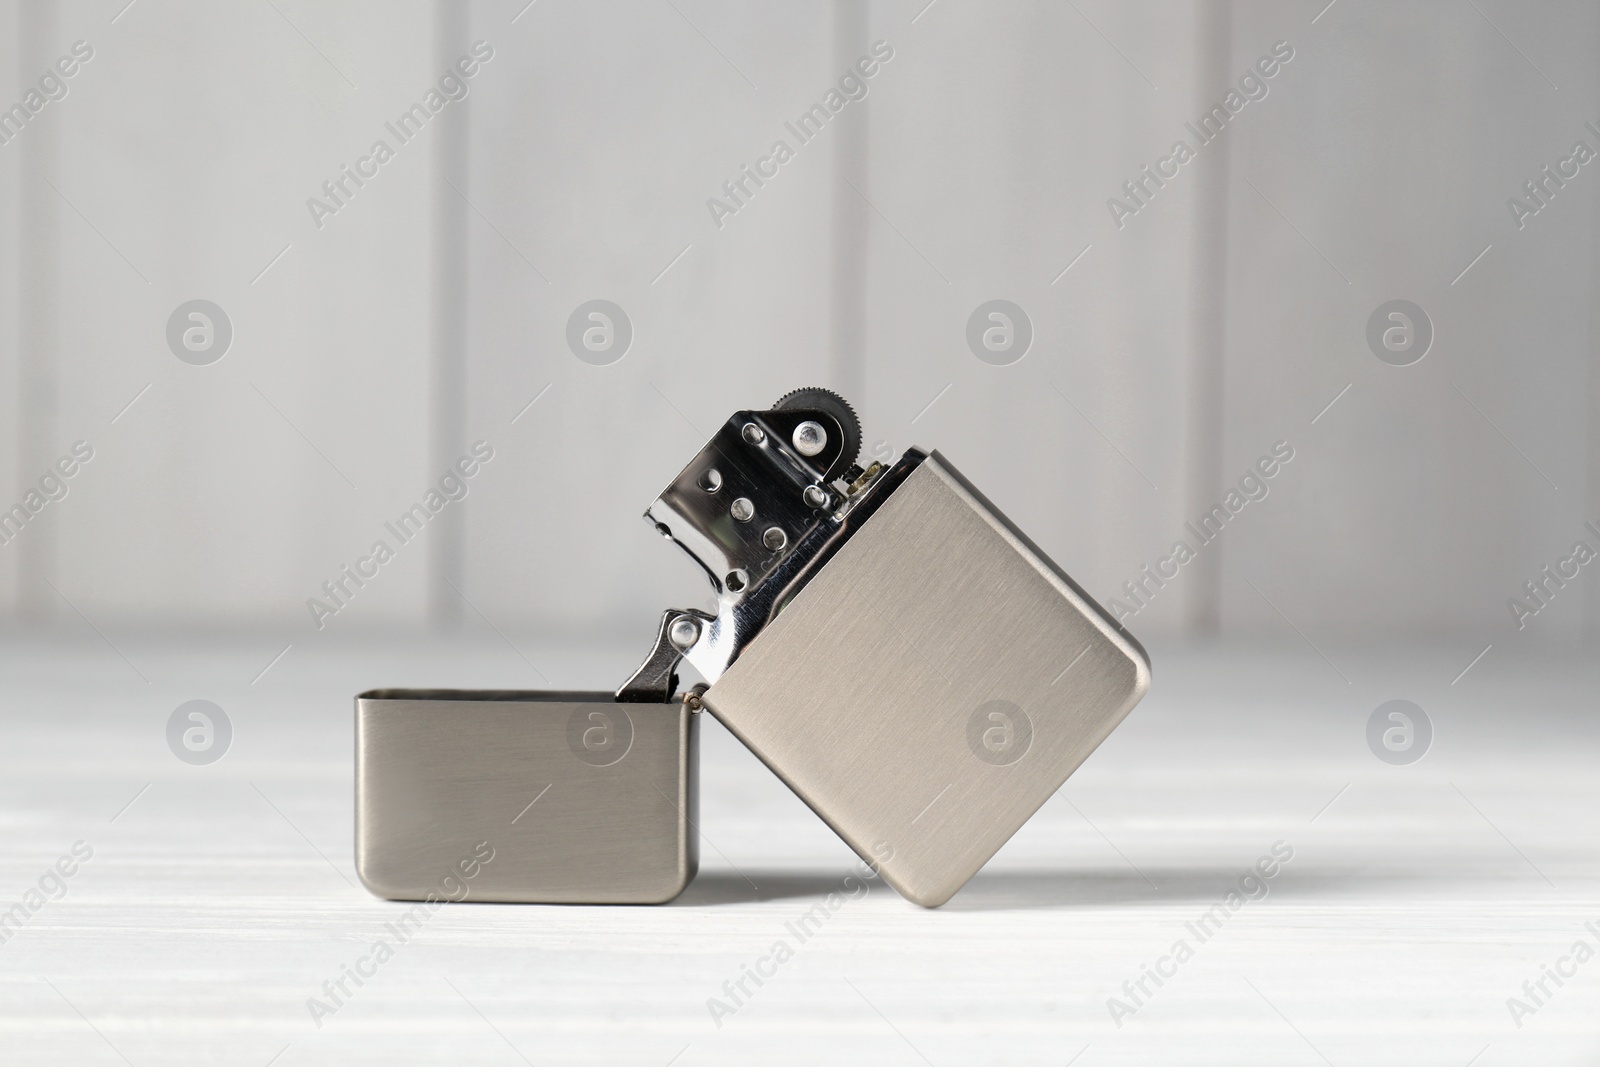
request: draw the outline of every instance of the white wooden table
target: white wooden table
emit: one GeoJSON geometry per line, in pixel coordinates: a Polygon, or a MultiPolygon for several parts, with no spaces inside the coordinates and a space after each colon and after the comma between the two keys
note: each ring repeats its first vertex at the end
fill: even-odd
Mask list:
{"type": "MultiPolygon", "coordinates": [[[[1517,1024],[1506,1004],[1581,939],[1600,949],[1599,667],[1580,650],[1540,658],[1497,647],[1454,685],[1450,683],[1484,641],[1400,649],[1321,646],[1349,682],[1303,644],[1152,650],[1156,681],[1146,702],[975,881],[942,910],[923,911],[876,882],[802,945],[785,926],[839,886],[855,857],[714,721],[704,730],[702,875],[677,903],[657,908],[460,905],[443,909],[318,1027],[306,1003],[371,945],[402,906],[375,900],[358,886],[351,865],[351,695],[371,685],[537,686],[524,662],[492,634],[477,640],[303,643],[252,684],[282,639],[116,639],[127,661],[96,638],[68,644],[14,636],[0,646],[0,912],[20,902],[79,840],[94,852],[0,949],[0,1063],[327,1065],[419,1063],[750,1064],[1255,1064],[1556,1065],[1600,1062],[1600,958],[1583,963],[1517,1024]],[[1436,724],[1432,751],[1413,766],[1387,766],[1367,751],[1366,717],[1393,696],[1417,701],[1436,724]],[[167,751],[164,726],[174,707],[196,697],[226,708],[236,735],[220,763],[188,767],[167,751]],[[1188,931],[1279,841],[1294,857],[1202,942],[1188,931]],[[794,953],[728,1016],[714,1020],[707,1004],[784,939],[794,953]],[[1171,976],[1132,999],[1123,987],[1157,964],[1171,976]],[[1183,938],[1193,957],[1162,961],[1183,938]],[[1114,1021],[1110,997],[1138,1009],[1114,1021]]],[[[638,648],[568,649],[525,639],[520,646],[559,686],[605,688],[625,675],[638,648]]]]}

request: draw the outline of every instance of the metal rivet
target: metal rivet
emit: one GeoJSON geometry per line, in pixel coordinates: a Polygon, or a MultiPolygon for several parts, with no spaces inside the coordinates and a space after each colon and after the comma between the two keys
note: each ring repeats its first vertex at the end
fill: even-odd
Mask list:
{"type": "Polygon", "coordinates": [[[742,435],[745,441],[753,445],[760,445],[766,438],[766,433],[758,426],[754,422],[746,423],[742,429],[742,435]]]}
{"type": "Polygon", "coordinates": [[[728,573],[725,578],[725,584],[727,589],[733,592],[739,592],[745,589],[748,579],[746,573],[741,569],[737,569],[728,573]]]}
{"type": "Polygon", "coordinates": [[[825,428],[815,421],[808,420],[801,423],[795,428],[792,439],[794,446],[803,456],[812,457],[822,452],[828,442],[828,436],[825,428]]]}
{"type": "Polygon", "coordinates": [[[730,506],[730,514],[735,521],[742,522],[749,521],[755,514],[754,506],[748,498],[741,497],[734,500],[730,506]]]}
{"type": "Polygon", "coordinates": [[[822,508],[827,506],[830,501],[830,495],[820,485],[810,485],[804,490],[803,498],[808,505],[814,508],[822,508]]]}
{"type": "Polygon", "coordinates": [[[715,493],[721,488],[723,481],[721,474],[716,468],[708,468],[697,478],[697,483],[702,490],[708,493],[715,493]]]}
{"type": "Polygon", "coordinates": [[[787,540],[786,532],[778,526],[768,527],[763,536],[763,542],[768,549],[775,551],[780,550],[785,547],[787,540]]]}
{"type": "Polygon", "coordinates": [[[669,629],[669,638],[674,645],[682,650],[692,647],[700,637],[700,626],[696,620],[688,616],[680,616],[671,625],[669,629]]]}

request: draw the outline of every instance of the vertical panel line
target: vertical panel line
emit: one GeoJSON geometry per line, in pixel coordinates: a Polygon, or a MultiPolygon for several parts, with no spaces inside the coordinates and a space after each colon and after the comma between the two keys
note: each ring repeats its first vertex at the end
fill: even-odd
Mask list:
{"type": "MultiPolygon", "coordinates": [[[[467,378],[467,208],[462,197],[471,195],[468,177],[472,111],[465,101],[450,122],[436,124],[433,161],[431,287],[432,306],[429,413],[432,424],[430,439],[430,470],[424,474],[424,483],[436,478],[465,450],[467,378]]],[[[454,626],[463,620],[462,606],[452,587],[469,587],[465,573],[466,507],[455,507],[442,514],[431,546],[427,616],[435,626],[454,626]]],[[[434,8],[434,68],[443,70],[465,51],[471,20],[469,6],[436,0],[434,8]]]]}
{"type": "MultiPolygon", "coordinates": [[[[1214,155],[1201,163],[1197,183],[1190,283],[1189,329],[1190,369],[1188,454],[1185,491],[1186,511],[1191,518],[1204,512],[1215,497],[1222,478],[1225,414],[1226,281],[1230,150],[1227,138],[1218,138],[1214,155]]],[[[1196,99],[1205,100],[1230,81],[1232,0],[1207,0],[1199,14],[1196,99]]],[[[1226,540],[1193,561],[1197,569],[1184,610],[1184,631],[1196,635],[1215,635],[1221,624],[1221,581],[1228,545],[1226,540]]]]}

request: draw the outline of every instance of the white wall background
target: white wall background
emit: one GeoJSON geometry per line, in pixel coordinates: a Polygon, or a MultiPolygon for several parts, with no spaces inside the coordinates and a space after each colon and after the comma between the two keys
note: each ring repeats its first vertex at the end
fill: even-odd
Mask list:
{"type": "Polygon", "coordinates": [[[728,413],[806,384],[833,385],[857,403],[871,444],[938,446],[1094,594],[1112,598],[1280,438],[1295,445],[1294,463],[1130,625],[1137,634],[1303,630],[1373,634],[1479,631],[1510,640],[1574,638],[1600,616],[1600,576],[1585,573],[1519,634],[1505,602],[1600,518],[1593,306],[1597,167],[1587,167],[1519,232],[1505,200],[1600,122],[1593,53],[1600,17],[1590,4],[1336,2],[981,4],[963,0],[743,5],[719,0],[443,4],[98,2],[0,6],[0,104],[10,104],[78,39],[96,55],[0,154],[0,501],[10,504],[79,438],[97,450],[68,493],[0,551],[0,615],[13,627],[252,628],[315,634],[305,603],[479,437],[497,450],[470,490],[326,625],[347,631],[457,624],[591,636],[644,635],[663,606],[703,600],[699,571],[648,530],[639,513],[728,413]],[[719,229],[704,203],[880,39],[895,52],[852,105],[719,229]],[[1282,39],[1296,56],[1196,159],[1120,230],[1105,203],[1282,39]],[[469,88],[319,229],[305,204],[480,39],[495,49],[469,88]],[[1018,302],[1034,322],[1033,349],[1007,368],[979,363],[963,338],[968,314],[992,297],[1018,302]],[[1393,297],[1421,303],[1437,336],[1423,362],[1396,369],[1366,349],[1367,316],[1393,297]],[[222,305],[236,333],[226,358],[202,368],[175,359],[163,336],[172,309],[197,297],[222,305]],[[622,305],[636,332],[626,357],[604,368],[578,361],[564,342],[568,314],[595,297],[622,305]]]}

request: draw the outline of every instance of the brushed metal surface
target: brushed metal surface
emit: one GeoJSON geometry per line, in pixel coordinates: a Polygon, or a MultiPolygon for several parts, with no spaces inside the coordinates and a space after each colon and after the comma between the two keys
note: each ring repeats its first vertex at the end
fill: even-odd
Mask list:
{"type": "Polygon", "coordinates": [[[697,809],[698,717],[681,704],[615,703],[611,694],[513,691],[373,690],[356,698],[356,868],[364,884],[375,894],[392,899],[455,898],[465,886],[466,900],[565,903],[661,903],[676,897],[695,875],[698,856],[697,809]],[[482,863],[485,844],[493,858],[482,863]]]}
{"type": "Polygon", "coordinates": [[[923,906],[938,907],[958,891],[1095,749],[1142,697],[1151,680],[1147,656],[1138,644],[934,451],[705,694],[705,705],[899,892],[923,906]]]}

